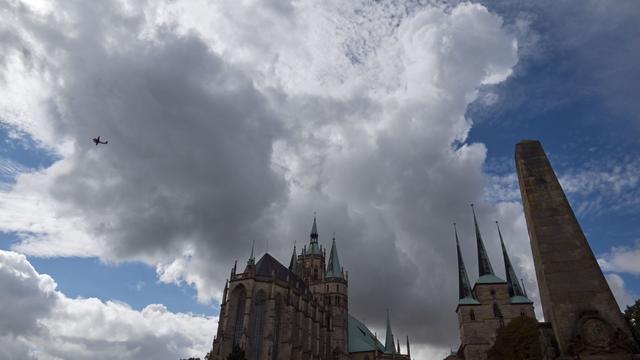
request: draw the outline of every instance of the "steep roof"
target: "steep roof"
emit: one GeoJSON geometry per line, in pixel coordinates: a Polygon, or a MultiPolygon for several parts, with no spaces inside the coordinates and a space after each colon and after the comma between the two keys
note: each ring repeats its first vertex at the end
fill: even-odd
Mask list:
{"type": "Polygon", "coordinates": [[[360,352],[377,351],[384,352],[384,347],[364,324],[350,314],[348,316],[348,352],[351,353],[360,352]]]}
{"type": "Polygon", "coordinates": [[[457,252],[458,264],[459,286],[459,305],[475,305],[479,303],[473,294],[468,277],[460,249],[456,225],[454,222],[454,230],[457,252]]]}
{"type": "Polygon", "coordinates": [[[479,277],[486,275],[494,275],[494,272],[484,245],[477,221],[475,212],[473,204],[471,204],[473,214],[476,236],[477,247],[478,255],[479,277]]]}
{"type": "Polygon", "coordinates": [[[297,274],[298,274],[297,257],[296,248],[294,244],[294,247],[292,255],[290,262],[289,268],[288,268],[292,273],[297,274]]]}
{"type": "Polygon", "coordinates": [[[392,354],[396,352],[394,339],[393,334],[391,329],[389,311],[387,308],[387,321],[386,330],[385,349],[385,353],[389,353],[392,354]]]}
{"type": "Polygon", "coordinates": [[[508,288],[512,303],[532,303],[532,301],[527,298],[518,280],[517,276],[509,258],[503,239],[499,226],[498,222],[496,220],[496,225],[498,232],[500,240],[503,256],[505,267],[505,271],[508,288]]]}
{"type": "Polygon", "coordinates": [[[332,245],[329,259],[325,276],[327,278],[342,278],[342,271],[339,260],[336,243],[334,236],[332,243],[332,245]]]}
{"type": "Polygon", "coordinates": [[[314,215],[314,218],[312,228],[310,235],[310,242],[309,247],[305,254],[317,255],[321,255],[322,254],[321,249],[318,243],[318,235],[316,218],[314,215]]]}
{"type": "Polygon", "coordinates": [[[295,274],[293,273],[286,267],[280,263],[268,253],[265,253],[261,259],[256,263],[256,275],[268,277],[272,276],[272,273],[278,279],[284,281],[295,281],[299,282],[298,286],[305,286],[303,281],[295,274]]]}

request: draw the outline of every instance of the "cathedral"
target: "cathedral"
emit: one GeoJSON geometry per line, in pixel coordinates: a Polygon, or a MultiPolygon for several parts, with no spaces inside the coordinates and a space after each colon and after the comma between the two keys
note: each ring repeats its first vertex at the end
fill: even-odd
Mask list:
{"type": "Polygon", "coordinates": [[[238,272],[236,263],[225,286],[221,303],[218,327],[208,359],[225,360],[236,345],[244,350],[248,360],[322,360],[326,359],[339,360],[349,359],[362,360],[385,359],[410,360],[410,347],[408,337],[406,341],[406,354],[401,354],[400,341],[393,336],[388,312],[385,342],[384,346],[364,324],[349,313],[348,298],[348,274],[340,265],[335,238],[333,238],[328,261],[326,262],[326,249],[319,244],[316,219],[314,218],[308,246],[304,246],[299,256],[294,248],[288,268],[266,252],[257,263],[252,251],[244,271],[238,272]]]}

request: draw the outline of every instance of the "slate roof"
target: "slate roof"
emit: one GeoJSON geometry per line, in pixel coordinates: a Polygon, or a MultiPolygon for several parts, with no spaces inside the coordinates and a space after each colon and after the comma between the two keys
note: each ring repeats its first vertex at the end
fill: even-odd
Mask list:
{"type": "Polygon", "coordinates": [[[478,255],[479,276],[481,277],[484,275],[493,275],[494,273],[491,263],[484,245],[477,221],[473,204],[471,204],[473,214],[476,236],[478,255]]]}
{"type": "Polygon", "coordinates": [[[265,253],[261,259],[256,263],[256,275],[261,276],[267,277],[271,277],[273,271],[276,278],[283,281],[287,281],[287,277],[289,277],[289,281],[298,281],[300,286],[305,286],[303,281],[295,274],[293,273],[286,267],[280,263],[268,253],[265,253]]]}
{"type": "Polygon", "coordinates": [[[456,225],[454,222],[454,229],[457,252],[458,265],[459,285],[459,304],[478,304],[477,300],[476,300],[472,291],[462,256],[458,238],[456,225]]]}

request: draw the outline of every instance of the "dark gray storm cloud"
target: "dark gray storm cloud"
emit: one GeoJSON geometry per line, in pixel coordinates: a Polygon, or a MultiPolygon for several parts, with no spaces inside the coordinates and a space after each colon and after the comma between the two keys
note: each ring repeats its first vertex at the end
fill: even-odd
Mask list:
{"type": "MultiPolygon", "coordinates": [[[[0,222],[3,229],[19,232],[24,238],[14,249],[38,256],[98,256],[107,261],[142,261],[155,267],[162,282],[186,282],[196,287],[202,302],[218,298],[233,261],[245,262],[252,240],[284,262],[289,258],[294,240],[300,248],[307,240],[314,211],[318,216],[322,243],[327,247],[335,231],[342,264],[350,277],[350,307],[355,315],[375,327],[382,329],[386,307],[392,310],[394,327],[399,336],[410,335],[416,344],[442,348],[457,338],[455,308],[457,279],[451,222],[459,222],[468,267],[475,268],[469,202],[478,201],[483,193],[485,146],[464,142],[473,123],[464,117],[467,105],[475,99],[478,87],[504,81],[517,61],[517,40],[503,28],[501,18],[479,5],[417,5],[412,2],[333,4],[306,2],[295,5],[240,6],[234,2],[199,3],[163,2],[136,3],[64,1],[41,13],[6,1],[0,5],[13,16],[2,32],[12,35],[2,44],[11,54],[3,65],[2,74],[19,74],[18,79],[8,76],[4,87],[14,91],[35,82],[43,87],[32,107],[43,110],[16,117],[12,106],[3,106],[3,121],[30,134],[61,157],[52,167],[21,177],[0,210],[12,207],[16,215],[0,222]],[[100,134],[110,144],[95,147],[89,140],[100,134]]],[[[496,217],[504,221],[504,235],[513,239],[514,253],[521,254],[520,269],[530,270],[521,213],[516,205],[509,203],[496,206],[478,205],[488,240],[492,238],[490,225],[496,217]]],[[[487,245],[498,270],[501,266],[498,242],[487,245]]]]}

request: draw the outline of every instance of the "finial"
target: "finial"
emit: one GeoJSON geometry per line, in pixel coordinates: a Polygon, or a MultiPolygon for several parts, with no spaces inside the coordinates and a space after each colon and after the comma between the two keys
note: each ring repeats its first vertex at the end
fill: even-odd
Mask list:
{"type": "Polygon", "coordinates": [[[456,222],[453,222],[454,231],[456,243],[459,247],[459,244],[457,230],[456,222]]]}
{"type": "Polygon", "coordinates": [[[499,222],[497,221],[495,221],[497,229],[501,243],[503,243],[503,239],[499,225],[499,222]]]}

